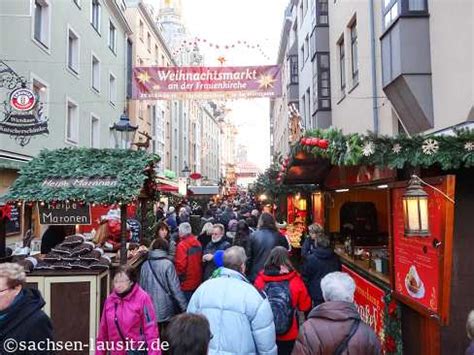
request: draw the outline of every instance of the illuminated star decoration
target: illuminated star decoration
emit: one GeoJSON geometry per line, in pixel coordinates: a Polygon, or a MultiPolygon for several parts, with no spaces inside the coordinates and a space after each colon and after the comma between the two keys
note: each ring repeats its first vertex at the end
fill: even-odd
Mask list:
{"type": "Polygon", "coordinates": [[[223,56],[218,57],[217,59],[220,63],[222,65],[226,62],[226,58],[223,56]]]}
{"type": "Polygon", "coordinates": [[[150,77],[147,71],[143,71],[145,72],[140,72],[137,76],[138,81],[143,84],[145,84],[149,82],[151,78],[150,77]]]}
{"type": "Polygon", "coordinates": [[[272,88],[275,86],[273,85],[276,80],[272,77],[272,75],[265,74],[261,74],[258,81],[259,84],[259,88],[268,89],[268,88],[272,88]]]}

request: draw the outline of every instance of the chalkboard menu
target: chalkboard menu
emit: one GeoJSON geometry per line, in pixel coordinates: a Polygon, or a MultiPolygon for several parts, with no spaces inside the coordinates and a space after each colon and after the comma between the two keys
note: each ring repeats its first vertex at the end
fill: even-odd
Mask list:
{"type": "Polygon", "coordinates": [[[7,235],[16,234],[21,232],[21,212],[17,207],[13,206],[11,208],[11,218],[8,220],[7,218],[6,229],[6,233],[7,235]]]}

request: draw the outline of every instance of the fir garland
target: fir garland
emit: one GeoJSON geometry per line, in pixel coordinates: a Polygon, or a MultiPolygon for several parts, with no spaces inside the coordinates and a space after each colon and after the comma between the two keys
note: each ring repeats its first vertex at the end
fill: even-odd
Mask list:
{"type": "Polygon", "coordinates": [[[384,298],[385,307],[384,312],[384,335],[382,340],[383,342],[382,346],[385,354],[403,354],[403,348],[401,328],[401,311],[400,306],[393,298],[391,293],[388,293],[384,298]]]}
{"type": "Polygon", "coordinates": [[[117,149],[64,148],[55,150],[44,150],[35,158],[20,170],[20,175],[15,181],[6,196],[7,200],[11,202],[18,201],[36,202],[75,201],[86,203],[96,203],[111,204],[119,202],[128,203],[137,198],[142,191],[146,191],[150,195],[154,195],[153,183],[154,171],[154,164],[158,162],[160,158],[144,151],[136,151],[117,149]],[[112,187],[101,186],[90,188],[53,188],[42,185],[46,179],[57,178],[67,179],[72,178],[110,178],[117,179],[117,186],[112,187]]]}

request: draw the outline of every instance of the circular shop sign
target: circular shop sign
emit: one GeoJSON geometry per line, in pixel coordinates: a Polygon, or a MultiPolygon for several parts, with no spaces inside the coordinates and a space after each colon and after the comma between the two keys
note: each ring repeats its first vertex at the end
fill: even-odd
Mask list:
{"type": "Polygon", "coordinates": [[[34,108],[37,102],[36,97],[33,91],[29,89],[24,88],[20,88],[13,91],[10,96],[10,104],[15,110],[20,111],[28,111],[34,108]]]}

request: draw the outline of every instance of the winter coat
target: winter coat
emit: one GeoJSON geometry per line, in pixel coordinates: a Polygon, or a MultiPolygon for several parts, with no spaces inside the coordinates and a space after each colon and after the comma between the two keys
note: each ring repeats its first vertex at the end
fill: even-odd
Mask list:
{"type": "MultiPolygon", "coordinates": [[[[295,270],[288,273],[282,274],[265,271],[261,271],[255,281],[255,285],[259,290],[263,291],[267,282],[279,282],[288,281],[292,307],[296,310],[306,312],[311,309],[311,299],[300,275],[295,270]]],[[[298,321],[296,311],[293,317],[293,321],[291,327],[287,333],[277,336],[277,340],[282,341],[291,341],[296,339],[298,335],[298,321]]]]}
{"type": "Polygon", "coordinates": [[[277,354],[275,338],[275,330],[272,312],[269,302],[243,275],[236,271],[222,267],[215,272],[216,277],[212,278],[201,285],[192,296],[187,311],[191,313],[201,313],[208,319],[213,336],[209,345],[209,355],[222,354],[228,355],[235,354],[249,355],[256,354],[264,355],[277,354]]]}
{"type": "Polygon", "coordinates": [[[202,283],[202,248],[197,238],[192,235],[190,235],[180,239],[176,249],[175,264],[177,273],[181,283],[181,291],[194,291],[202,283]]]}
{"type": "Polygon", "coordinates": [[[142,265],[140,277],[140,286],[151,296],[156,314],[156,318],[158,322],[162,322],[167,321],[176,314],[185,311],[187,306],[187,302],[181,290],[179,280],[173,263],[168,257],[166,252],[162,250],[151,250],[148,255],[148,260],[142,265]],[[151,269],[152,267],[159,281],[158,283],[151,269]]]}
{"type": "Polygon", "coordinates": [[[170,231],[174,231],[176,230],[178,226],[176,217],[176,213],[170,213],[172,214],[168,214],[166,218],[166,222],[170,229],[170,231]]]}
{"type": "Polygon", "coordinates": [[[316,247],[315,245],[315,241],[309,237],[309,236],[304,239],[301,249],[301,255],[304,260],[311,254],[315,251],[316,247]]]}
{"type": "MultiPolygon", "coordinates": [[[[203,255],[210,254],[214,255],[218,250],[225,250],[231,246],[231,244],[226,240],[225,240],[223,236],[218,242],[214,242],[211,240],[207,245],[204,250],[203,255]]],[[[208,279],[212,274],[217,267],[213,260],[202,263],[204,264],[204,270],[203,279],[204,281],[208,279]]]]}
{"type": "Polygon", "coordinates": [[[468,348],[466,349],[465,354],[466,355],[474,355],[474,339],[470,344],[468,348]]]}
{"type": "MultiPolygon", "coordinates": [[[[117,344],[117,349],[119,344],[124,344],[121,336],[115,321],[116,317],[123,337],[135,340],[135,346],[139,342],[146,341],[149,350],[147,354],[154,355],[158,355],[162,353],[157,346],[157,340],[159,336],[152,299],[138,284],[134,284],[132,291],[129,294],[122,298],[114,291],[105,301],[97,338],[97,344],[96,355],[106,355],[104,347],[105,342],[112,342],[117,344]]],[[[126,350],[118,351],[110,351],[110,355],[126,355],[126,350]]]]}
{"type": "Polygon", "coordinates": [[[321,279],[329,273],[342,270],[339,258],[333,251],[331,248],[325,248],[319,247],[314,249],[313,253],[309,255],[304,263],[302,274],[314,304],[316,306],[324,302],[321,289],[321,279]]]}
{"type": "Polygon", "coordinates": [[[249,280],[254,281],[257,275],[263,268],[265,262],[272,249],[276,246],[282,246],[289,250],[289,245],[287,240],[281,236],[279,232],[268,229],[260,229],[250,235],[250,255],[248,255],[249,275],[249,280]]]}
{"type": "Polygon", "coordinates": [[[349,333],[355,320],[360,320],[359,325],[349,342],[346,350],[342,354],[361,355],[376,355],[381,354],[381,345],[374,331],[361,320],[354,303],[339,301],[333,301],[324,303],[313,309],[309,315],[308,319],[303,325],[294,347],[292,355],[327,354],[333,354],[339,345],[349,333]]]}
{"type": "Polygon", "coordinates": [[[206,223],[210,223],[214,224],[215,222],[215,220],[213,216],[207,216],[209,217],[202,216],[200,220],[200,229],[198,230],[202,231],[203,228],[206,223]]]}
{"type": "Polygon", "coordinates": [[[187,212],[183,212],[178,215],[178,218],[179,224],[187,222],[188,224],[190,221],[190,216],[187,212]]]}
{"type": "Polygon", "coordinates": [[[200,242],[203,249],[207,246],[210,241],[211,243],[212,237],[212,236],[207,234],[206,232],[202,233],[198,236],[198,241],[200,242]]]}
{"type": "MultiPolygon", "coordinates": [[[[36,343],[49,339],[53,340],[53,330],[51,320],[42,310],[45,303],[39,291],[35,289],[24,288],[17,296],[11,305],[6,309],[0,312],[0,354],[7,354],[4,348],[4,341],[9,338],[14,339],[18,342],[27,342],[32,341],[36,343]]],[[[16,351],[15,354],[31,354],[31,352],[25,351],[26,352],[16,351]]],[[[53,354],[53,352],[45,352],[40,354],[53,354]]]]}

